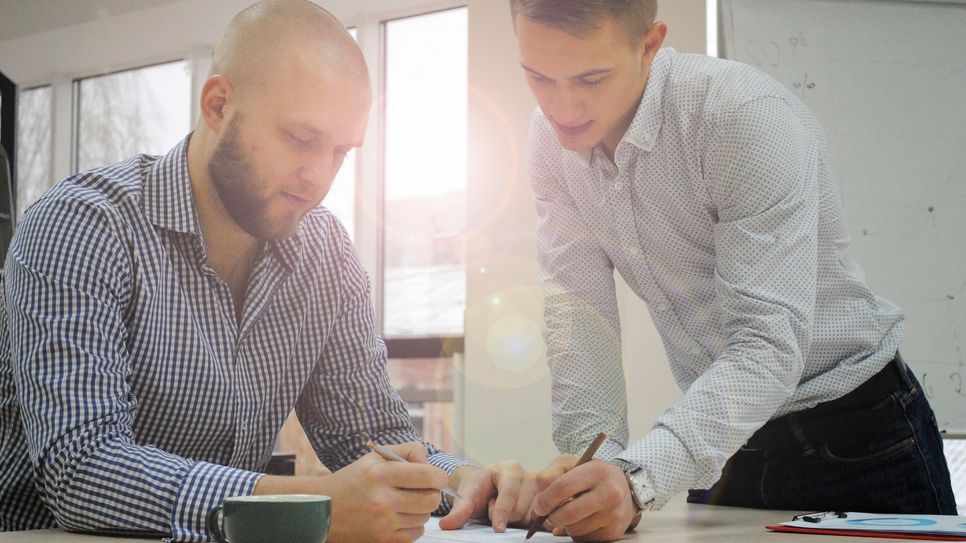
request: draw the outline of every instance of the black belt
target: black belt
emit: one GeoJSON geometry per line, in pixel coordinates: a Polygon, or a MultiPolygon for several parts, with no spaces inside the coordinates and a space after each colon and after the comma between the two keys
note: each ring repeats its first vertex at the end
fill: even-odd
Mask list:
{"type": "Polygon", "coordinates": [[[868,409],[877,405],[898,390],[904,390],[908,386],[903,374],[904,364],[897,352],[896,358],[888,363],[884,368],[853,391],[837,399],[819,404],[810,409],[792,413],[768,422],[751,437],[743,450],[777,450],[802,447],[803,441],[819,442],[848,436],[856,428],[875,423],[874,414],[869,414],[868,409]]]}

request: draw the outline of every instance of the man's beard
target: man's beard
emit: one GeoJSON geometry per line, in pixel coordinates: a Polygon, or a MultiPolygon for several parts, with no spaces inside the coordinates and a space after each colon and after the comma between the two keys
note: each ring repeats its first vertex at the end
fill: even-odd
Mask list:
{"type": "Polygon", "coordinates": [[[238,139],[240,115],[236,115],[229,122],[224,135],[208,164],[209,177],[223,206],[233,221],[248,234],[260,240],[281,239],[289,237],[296,233],[301,215],[294,215],[273,221],[268,212],[271,197],[260,195],[266,184],[258,179],[250,162],[245,156],[238,139]]]}

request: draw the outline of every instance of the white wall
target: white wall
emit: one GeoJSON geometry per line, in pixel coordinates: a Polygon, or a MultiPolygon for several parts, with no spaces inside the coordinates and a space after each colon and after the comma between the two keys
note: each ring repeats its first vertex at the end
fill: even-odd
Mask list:
{"type": "MultiPolygon", "coordinates": [[[[469,180],[470,224],[475,226],[469,247],[466,353],[464,364],[464,453],[484,464],[512,457],[520,459],[528,469],[541,469],[557,452],[551,441],[549,377],[541,340],[542,310],[535,255],[535,213],[523,158],[529,117],[535,105],[520,71],[508,4],[505,0],[469,0],[469,80],[471,88],[469,118],[469,180]]],[[[643,303],[619,280],[625,373],[633,392],[629,394],[630,439],[642,438],[658,415],[681,395],[671,376],[663,348],[643,303]]],[[[706,52],[705,0],[665,0],[660,3],[659,18],[670,25],[667,44],[685,52],[706,52]]]]}

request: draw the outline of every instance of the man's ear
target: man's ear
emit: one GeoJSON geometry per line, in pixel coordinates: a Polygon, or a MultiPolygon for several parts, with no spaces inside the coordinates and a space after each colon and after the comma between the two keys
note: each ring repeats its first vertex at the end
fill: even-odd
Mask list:
{"type": "Polygon", "coordinates": [[[210,130],[215,133],[220,133],[226,122],[230,108],[234,106],[234,89],[227,77],[215,73],[206,80],[202,88],[200,98],[200,115],[210,130]]]}
{"type": "Polygon", "coordinates": [[[641,38],[642,62],[646,65],[650,64],[662,46],[667,34],[668,28],[666,24],[657,20],[651,26],[645,34],[641,38]]]}

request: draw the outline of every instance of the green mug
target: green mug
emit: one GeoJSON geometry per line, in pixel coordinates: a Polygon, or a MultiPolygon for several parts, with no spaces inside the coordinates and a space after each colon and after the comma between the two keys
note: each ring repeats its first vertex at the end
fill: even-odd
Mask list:
{"type": "Polygon", "coordinates": [[[207,516],[207,525],[212,536],[221,543],[324,543],[331,523],[331,497],[320,495],[254,495],[229,497],[210,511],[207,516]]]}

